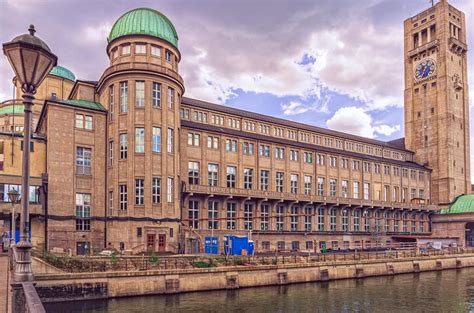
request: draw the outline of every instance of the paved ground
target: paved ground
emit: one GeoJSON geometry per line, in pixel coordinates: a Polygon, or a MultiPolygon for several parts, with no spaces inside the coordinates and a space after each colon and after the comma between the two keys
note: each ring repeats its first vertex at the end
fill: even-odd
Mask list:
{"type": "Polygon", "coordinates": [[[8,285],[9,285],[8,276],[8,255],[6,254],[0,254],[0,312],[9,312],[9,301],[7,300],[10,295],[8,285]]]}

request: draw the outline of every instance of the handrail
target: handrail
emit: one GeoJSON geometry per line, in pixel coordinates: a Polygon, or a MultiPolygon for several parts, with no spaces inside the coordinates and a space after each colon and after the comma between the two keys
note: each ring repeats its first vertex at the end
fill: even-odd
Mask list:
{"type": "Polygon", "coordinates": [[[29,282],[24,282],[20,285],[22,285],[23,292],[25,297],[26,307],[28,313],[44,313],[46,312],[44,307],[34,286],[33,283],[29,282]]]}

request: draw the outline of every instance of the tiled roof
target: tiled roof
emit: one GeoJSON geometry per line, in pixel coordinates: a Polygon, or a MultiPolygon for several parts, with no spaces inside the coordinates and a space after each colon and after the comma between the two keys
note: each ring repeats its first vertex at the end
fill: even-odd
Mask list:
{"type": "Polygon", "coordinates": [[[107,111],[100,103],[91,101],[83,100],[63,100],[61,101],[57,101],[58,103],[62,103],[70,105],[88,109],[95,110],[104,111],[106,112],[107,111]]]}
{"type": "Polygon", "coordinates": [[[455,214],[470,213],[474,213],[474,194],[469,194],[465,195],[462,195],[457,197],[454,201],[449,207],[449,208],[440,210],[440,214],[455,214]]]}

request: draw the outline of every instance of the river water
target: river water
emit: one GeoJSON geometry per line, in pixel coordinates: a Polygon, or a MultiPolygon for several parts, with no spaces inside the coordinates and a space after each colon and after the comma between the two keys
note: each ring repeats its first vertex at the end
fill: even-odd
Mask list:
{"type": "Polygon", "coordinates": [[[343,280],[324,283],[309,283],[272,287],[245,288],[240,290],[228,291],[197,292],[177,295],[135,297],[98,301],[91,301],[57,304],[51,304],[46,307],[47,312],[115,313],[156,312],[266,312],[420,312],[474,312],[474,267],[460,270],[449,270],[416,274],[406,274],[387,277],[376,277],[357,280],[343,280]]]}

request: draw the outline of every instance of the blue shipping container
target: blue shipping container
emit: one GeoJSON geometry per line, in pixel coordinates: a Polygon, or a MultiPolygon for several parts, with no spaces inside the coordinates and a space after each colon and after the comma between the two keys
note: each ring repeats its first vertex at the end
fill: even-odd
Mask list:
{"type": "Polygon", "coordinates": [[[247,254],[249,255],[253,255],[254,251],[254,245],[253,241],[249,241],[247,236],[243,236],[228,235],[224,236],[224,253],[227,255],[242,255],[242,250],[246,250],[247,254]]]}

